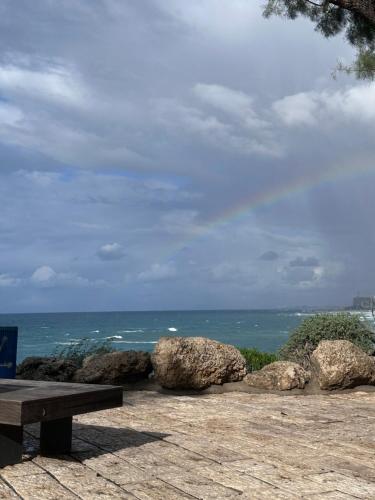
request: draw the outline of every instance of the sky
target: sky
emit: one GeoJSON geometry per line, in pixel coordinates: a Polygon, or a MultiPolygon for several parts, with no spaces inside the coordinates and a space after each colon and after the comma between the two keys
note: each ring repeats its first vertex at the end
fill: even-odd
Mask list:
{"type": "Polygon", "coordinates": [[[261,0],[144,0],[2,0],[0,8],[0,312],[16,312],[201,309],[234,309],[348,305],[355,294],[375,294],[374,223],[375,193],[375,84],[332,73],[339,60],[350,64],[354,51],[342,38],[324,39],[308,20],[263,19],[261,0]]]}

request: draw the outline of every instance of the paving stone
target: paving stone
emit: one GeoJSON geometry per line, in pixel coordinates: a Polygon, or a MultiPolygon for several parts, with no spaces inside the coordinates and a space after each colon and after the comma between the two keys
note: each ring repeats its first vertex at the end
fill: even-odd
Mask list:
{"type": "Polygon", "coordinates": [[[31,474],[24,476],[13,476],[9,482],[12,487],[21,498],[29,500],[71,500],[79,498],[78,496],[64,487],[55,479],[45,472],[41,474],[31,474]]]}
{"type": "Polygon", "coordinates": [[[0,499],[15,499],[20,498],[4,481],[0,479],[0,499]]]}
{"type": "Polygon", "coordinates": [[[129,485],[125,488],[137,498],[141,500],[164,500],[195,499],[199,497],[189,495],[160,480],[155,479],[155,480],[129,485]]]}
{"type": "Polygon", "coordinates": [[[342,474],[336,473],[325,473],[306,476],[308,477],[306,478],[315,482],[329,486],[338,490],[341,492],[349,494],[359,498],[375,498],[375,484],[360,478],[348,477],[342,474]]]}
{"type": "Polygon", "coordinates": [[[364,392],[310,396],[282,396],[270,394],[229,393],[197,396],[162,394],[147,391],[125,392],[125,405],[121,408],[82,415],[73,419],[73,450],[69,456],[41,457],[36,455],[39,447],[39,425],[27,426],[25,430],[26,457],[24,462],[0,470],[0,498],[23,498],[27,500],[117,498],[159,499],[212,498],[284,500],[297,498],[326,499],[375,498],[375,436],[373,432],[375,421],[375,393],[364,392]]]}

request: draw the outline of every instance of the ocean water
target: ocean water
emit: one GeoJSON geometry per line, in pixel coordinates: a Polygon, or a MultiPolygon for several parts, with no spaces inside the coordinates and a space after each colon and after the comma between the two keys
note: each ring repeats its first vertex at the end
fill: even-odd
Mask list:
{"type": "Polygon", "coordinates": [[[152,351],[160,336],[203,336],[241,347],[255,347],[262,350],[272,352],[278,349],[287,339],[290,332],[309,314],[296,311],[252,311],[179,311],[157,312],[106,312],[82,313],[11,314],[0,314],[0,326],[19,326],[19,336],[17,362],[21,361],[28,356],[52,355],[55,351],[85,338],[95,342],[109,340],[117,350],[139,350],[152,351]]]}

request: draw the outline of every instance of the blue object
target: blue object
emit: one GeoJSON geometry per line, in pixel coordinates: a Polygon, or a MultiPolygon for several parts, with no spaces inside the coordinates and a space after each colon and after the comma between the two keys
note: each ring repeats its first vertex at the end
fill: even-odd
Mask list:
{"type": "Polygon", "coordinates": [[[0,378],[14,379],[16,375],[17,345],[18,335],[18,327],[0,327],[0,378]]]}

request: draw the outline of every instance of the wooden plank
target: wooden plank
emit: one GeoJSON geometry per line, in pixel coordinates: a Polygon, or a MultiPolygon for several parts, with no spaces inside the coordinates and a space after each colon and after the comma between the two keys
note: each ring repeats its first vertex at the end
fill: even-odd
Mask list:
{"type": "Polygon", "coordinates": [[[23,424],[26,424],[45,421],[107,409],[122,406],[123,391],[122,388],[116,388],[105,391],[100,391],[88,393],[81,393],[65,396],[52,397],[30,401],[24,401],[22,404],[22,413],[21,420],[23,424]]]}
{"type": "Polygon", "coordinates": [[[0,423],[16,425],[52,420],[89,412],[122,406],[123,387],[83,384],[14,380],[2,380],[0,382],[0,423]]]}

